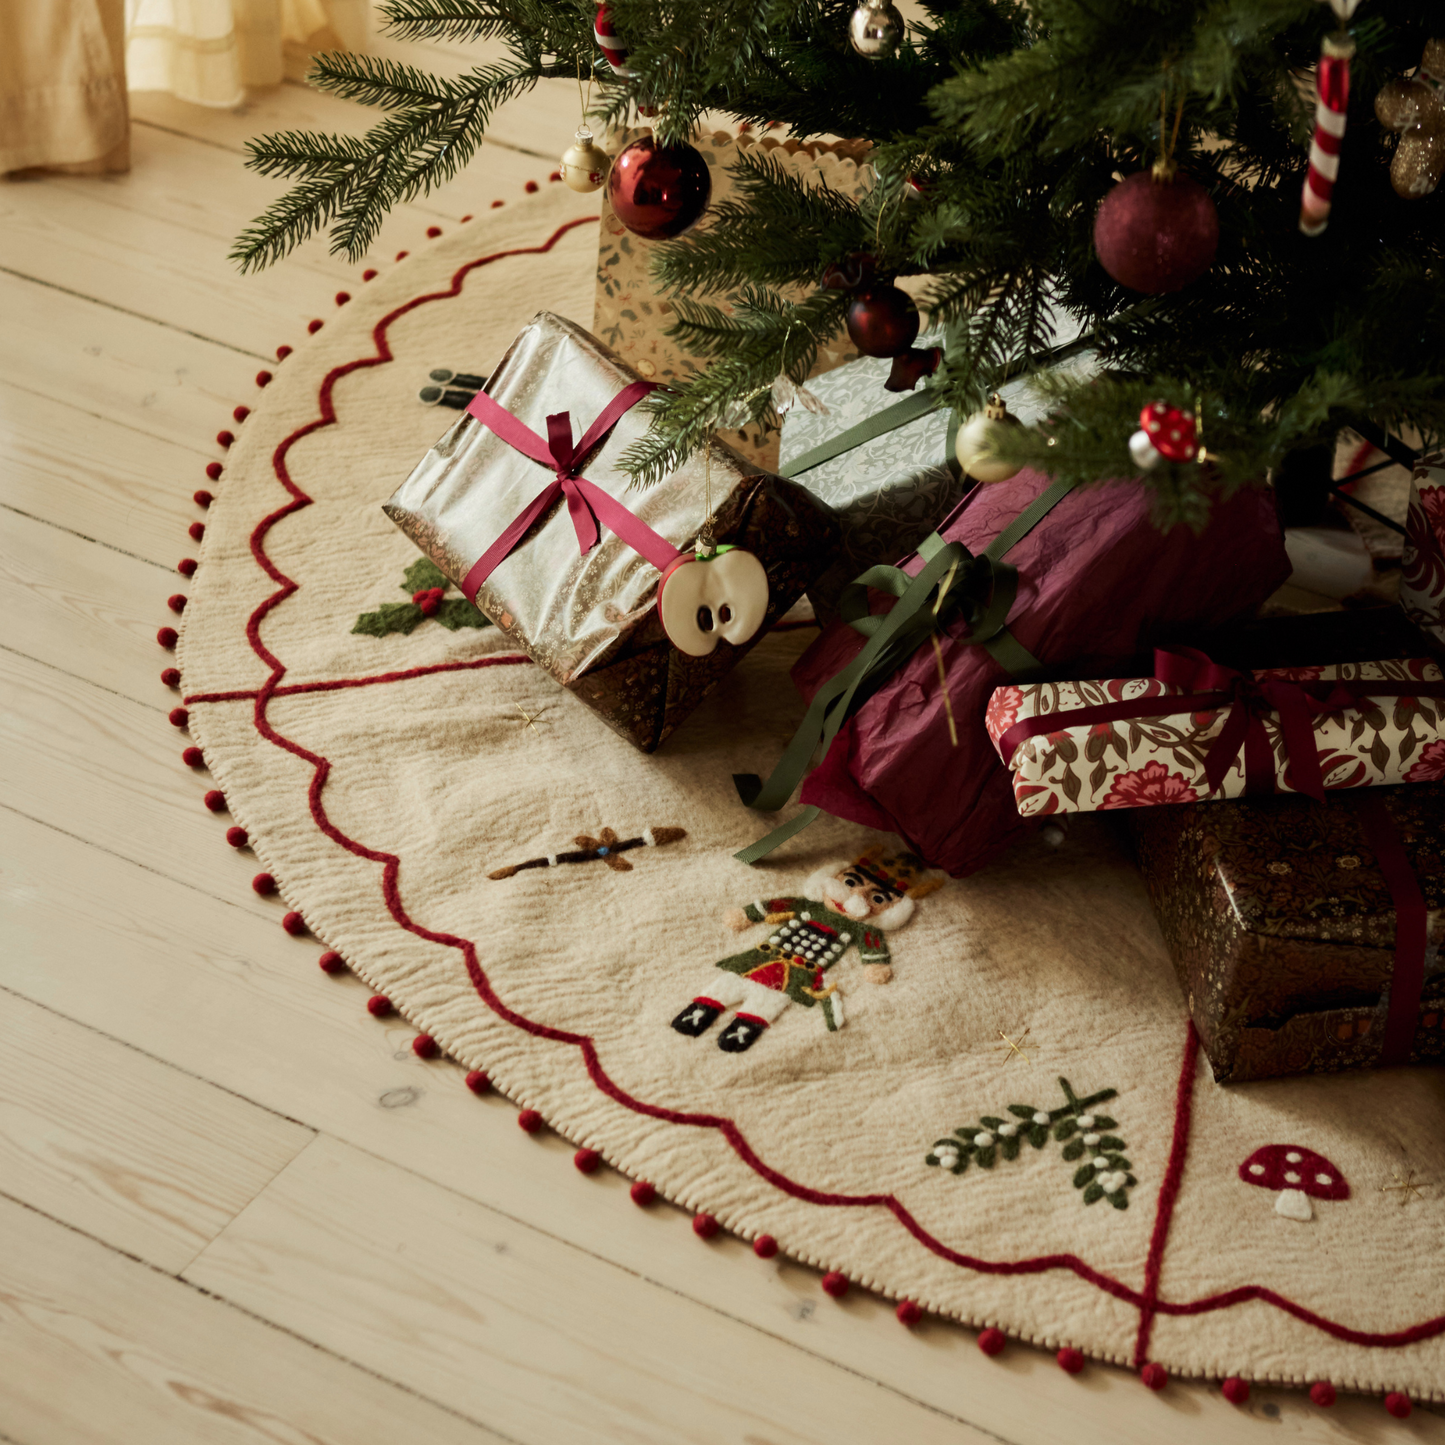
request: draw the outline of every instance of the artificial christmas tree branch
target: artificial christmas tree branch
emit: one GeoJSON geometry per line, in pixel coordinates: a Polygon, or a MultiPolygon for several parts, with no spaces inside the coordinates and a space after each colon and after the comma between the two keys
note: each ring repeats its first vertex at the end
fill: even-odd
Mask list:
{"type": "Polygon", "coordinates": [[[879,280],[926,275],[920,298],[930,324],[944,328],[946,363],[928,383],[965,416],[1009,376],[1037,365],[1063,317],[1092,339],[1103,376],[1049,381],[1054,417],[1007,440],[1017,458],[1079,481],[1132,472],[1126,444],[1144,406],[1159,401],[1197,413],[1210,466],[1170,461],[1146,473],[1166,517],[1200,519],[1213,496],[1264,476],[1293,449],[1326,443],[1352,419],[1418,435],[1426,447],[1445,442],[1445,201],[1396,196],[1387,170],[1397,138],[1374,118],[1374,93],[1414,69],[1439,19],[1411,0],[1369,0],[1351,27],[1352,77],[1327,230],[1305,237],[1297,225],[1311,129],[1312,71],[1336,19],[1315,0],[929,0],[892,57],[866,60],[847,40],[851,0],[607,0],[627,72],[615,75],[592,40],[595,6],[583,0],[391,0],[383,7],[392,31],[410,39],[502,39],[507,58],[451,81],[363,57],[324,57],[313,76],[319,86],[390,112],[366,138],[278,135],[254,143],[251,165],[294,185],[236,244],[242,266],[267,265],[325,226],[336,248],[358,257],[388,208],[445,180],[474,153],[495,106],[547,76],[596,80],[594,115],[622,124],[648,105],[661,144],[683,143],[704,111],[787,125],[798,138],[833,133],[871,140],[874,184],[858,201],[791,180],[764,157],[742,160],[739,193],[681,239],[655,247],[654,272],[676,298],[678,333],[707,344],[708,372],[651,399],[652,431],[628,456],[638,481],[656,480],[728,414],[766,415],[778,374],[801,380],[818,346],[841,328],[848,293],[820,289],[824,270],[863,255],[879,280]],[[1094,218],[1121,183],[1166,158],[1217,215],[1218,244],[1176,289],[1145,297],[1114,279],[1095,251],[1094,218]]]}

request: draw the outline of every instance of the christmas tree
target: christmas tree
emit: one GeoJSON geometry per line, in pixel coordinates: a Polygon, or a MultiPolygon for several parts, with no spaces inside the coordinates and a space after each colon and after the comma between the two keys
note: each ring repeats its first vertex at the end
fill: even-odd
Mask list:
{"type": "Polygon", "coordinates": [[[1408,435],[1427,448],[1445,443],[1445,203],[1433,189],[1445,151],[1440,79],[1420,64],[1428,41],[1445,32],[1439,7],[1405,0],[1256,0],[929,0],[907,24],[890,5],[821,0],[608,0],[600,11],[587,0],[386,0],[387,25],[403,39],[502,39],[509,57],[448,81],[362,54],[321,56],[312,82],[387,113],[363,139],[291,133],[255,140],[250,165],[297,183],[236,244],[242,266],[263,266],[327,226],[336,251],[359,257],[387,209],[449,178],[474,152],[495,106],[547,76],[595,81],[593,125],[623,126],[650,115],[658,151],[686,166],[686,146],[704,113],[871,141],[874,183],[860,201],[799,182],[757,149],[738,160],[739,199],[710,209],[693,229],[654,248],[653,271],[675,296],[678,335],[711,360],[703,374],[649,399],[653,427],[629,459],[638,482],[656,481],[726,420],[767,415],[775,378],[805,379],[820,341],[844,326],[892,354],[912,342],[912,308],[891,283],[910,276],[928,324],[944,328],[944,360],[926,383],[966,419],[1007,379],[1037,371],[1053,409],[1038,426],[992,428],[994,452],[1072,481],[1146,472],[1167,519],[1200,520],[1213,496],[1262,479],[1296,450],[1329,443],[1343,426],[1408,435]],[[1097,354],[1100,369],[1086,377],[1048,370],[1065,325],[1097,354]],[[1196,424],[1198,447],[1166,445],[1178,419],[1196,424]],[[1152,403],[1159,454],[1130,435],[1148,433],[1152,403]],[[1316,76],[1332,110],[1317,126],[1316,76]]]}

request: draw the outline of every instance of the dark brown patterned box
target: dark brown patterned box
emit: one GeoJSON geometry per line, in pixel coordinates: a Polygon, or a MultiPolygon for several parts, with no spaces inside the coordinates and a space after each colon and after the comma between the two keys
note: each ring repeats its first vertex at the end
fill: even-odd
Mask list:
{"type": "Polygon", "coordinates": [[[1390,890],[1359,821],[1358,811],[1372,796],[1387,807],[1428,908],[1425,980],[1408,1062],[1423,1063],[1445,1060],[1445,974],[1439,955],[1445,919],[1445,785],[1433,783],[1333,795],[1322,805],[1297,795],[1136,811],[1129,817],[1147,887],[1197,1029],[1218,1082],[1378,1066],[1395,962],[1395,910],[1390,890]]]}

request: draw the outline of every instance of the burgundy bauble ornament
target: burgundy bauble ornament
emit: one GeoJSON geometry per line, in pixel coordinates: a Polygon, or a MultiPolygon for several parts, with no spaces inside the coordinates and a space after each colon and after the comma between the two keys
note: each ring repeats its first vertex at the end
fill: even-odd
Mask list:
{"type": "Polygon", "coordinates": [[[615,158],[608,176],[609,197],[615,214],[629,231],[647,240],[672,239],[689,229],[704,214],[711,195],[711,181],[708,166],[698,150],[686,143],[670,147],[659,146],[650,135],[630,143],[615,158]]]}
{"type": "Polygon", "coordinates": [[[846,327],[851,340],[860,353],[873,357],[890,358],[910,349],[919,332],[920,320],[918,308],[908,293],[887,282],[863,287],[855,292],[846,313],[846,327]]]}
{"type": "Polygon", "coordinates": [[[1094,245],[1100,262],[1111,277],[1123,286],[1150,295],[1177,291],[1202,275],[1214,262],[1220,227],[1214,203],[1205,188],[1183,173],[1156,170],[1140,172],[1119,183],[1102,201],[1094,223],[1094,245]]]}

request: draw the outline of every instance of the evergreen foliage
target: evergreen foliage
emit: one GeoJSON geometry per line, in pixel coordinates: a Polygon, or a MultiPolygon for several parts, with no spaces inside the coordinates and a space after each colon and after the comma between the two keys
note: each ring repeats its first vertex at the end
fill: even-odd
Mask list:
{"type": "Polygon", "coordinates": [[[805,376],[819,341],[840,328],[846,297],[817,287],[823,267],[854,252],[872,253],[883,276],[923,277],[920,304],[947,328],[946,363],[930,383],[964,416],[1006,377],[1046,365],[1055,319],[1071,315],[1091,337],[1107,370],[1102,380],[1048,379],[1055,415],[1010,440],[1016,458],[1080,481],[1133,471],[1125,446],[1144,403],[1160,399],[1198,411],[1212,467],[1164,464],[1151,474],[1165,519],[1203,517],[1212,491],[1260,478],[1292,449],[1326,442],[1355,419],[1445,444],[1445,192],[1409,202],[1395,195],[1386,172],[1395,139],[1374,120],[1373,97],[1386,80],[1413,71],[1440,14],[1411,0],[1365,0],[1356,16],[1348,126],[1328,229],[1307,238],[1296,224],[1313,114],[1312,70],[1335,17],[1317,0],[928,0],[897,56],[869,62],[845,38],[853,0],[609,0],[632,75],[615,78],[595,48],[589,0],[387,0],[390,27],[407,38],[501,38],[509,57],[448,82],[366,56],[322,56],[314,83],[388,112],[366,138],[272,135],[252,144],[253,167],[298,183],[236,243],[242,266],[264,266],[325,225],[337,250],[359,257],[387,208],[445,179],[471,156],[496,105],[546,76],[591,76],[599,85],[595,116],[626,123],[639,103],[663,106],[654,123],[664,143],[686,139],[706,110],[793,131],[869,138],[876,183],[860,202],[799,183],[757,151],[741,160],[740,194],[682,239],[656,247],[655,272],[677,295],[677,332],[714,359],[706,372],[648,400],[654,427],[628,460],[640,481],[655,480],[730,415],[765,416],[775,375],[805,376]],[[1092,252],[1093,215],[1118,178],[1150,166],[1177,127],[1174,160],[1212,193],[1221,224],[1215,265],[1180,293],[1144,299],[1112,282],[1092,252]],[[922,200],[906,195],[908,177],[926,183],[922,200]]]}

